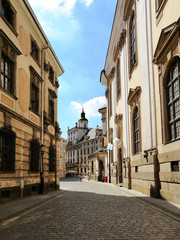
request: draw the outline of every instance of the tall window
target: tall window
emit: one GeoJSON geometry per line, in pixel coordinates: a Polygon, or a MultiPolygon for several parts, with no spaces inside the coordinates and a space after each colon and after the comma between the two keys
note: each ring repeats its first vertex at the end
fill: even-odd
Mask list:
{"type": "Polygon", "coordinates": [[[31,100],[30,98],[31,106],[31,110],[37,114],[39,113],[39,85],[40,77],[38,77],[38,75],[32,67],[30,69],[31,85],[31,100]]]}
{"type": "Polygon", "coordinates": [[[49,119],[51,124],[54,125],[54,101],[50,96],[49,98],[49,119]]]}
{"type": "Polygon", "coordinates": [[[130,24],[130,71],[131,71],[136,62],[136,41],[135,26],[135,14],[134,11],[131,17],[130,24]]]}
{"type": "Polygon", "coordinates": [[[16,134],[11,130],[8,128],[4,127],[0,129],[0,172],[10,172],[15,170],[15,144],[16,134]]]}
{"type": "Polygon", "coordinates": [[[52,67],[53,66],[50,66],[49,71],[49,80],[50,80],[53,85],[54,83],[54,71],[52,67]]]}
{"type": "Polygon", "coordinates": [[[169,141],[173,140],[178,139],[180,138],[180,59],[178,58],[176,58],[174,62],[170,65],[167,82],[166,88],[167,86],[167,100],[168,118],[169,140],[169,141]]]}
{"type": "Polygon", "coordinates": [[[50,172],[54,172],[55,171],[56,163],[56,150],[54,146],[50,145],[49,150],[49,170],[50,172]]]}
{"type": "Polygon", "coordinates": [[[11,6],[9,1],[5,0],[2,0],[1,5],[1,13],[7,21],[13,28],[15,24],[14,22],[15,14],[13,10],[12,11],[12,6],[11,6]]]}
{"type": "Polygon", "coordinates": [[[33,139],[32,141],[31,139],[30,146],[30,171],[33,172],[37,172],[39,171],[39,167],[40,151],[40,144],[38,140],[39,139],[33,139]]]}
{"type": "Polygon", "coordinates": [[[121,90],[120,77],[120,61],[118,58],[117,65],[117,99],[119,97],[121,90]]]}
{"type": "Polygon", "coordinates": [[[110,82],[109,89],[109,114],[111,117],[112,113],[112,89],[111,84],[110,82]]]}
{"type": "Polygon", "coordinates": [[[139,111],[137,106],[134,112],[134,152],[135,154],[140,152],[140,136],[139,121],[139,111]]]}
{"type": "Polygon", "coordinates": [[[13,93],[13,82],[14,84],[13,77],[13,68],[14,64],[13,63],[8,57],[3,54],[2,53],[1,64],[1,87],[3,88],[10,93],[14,94],[13,93]]]}
{"type": "Polygon", "coordinates": [[[39,59],[40,51],[38,46],[35,40],[31,39],[31,55],[35,61],[39,64],[39,59]]]}

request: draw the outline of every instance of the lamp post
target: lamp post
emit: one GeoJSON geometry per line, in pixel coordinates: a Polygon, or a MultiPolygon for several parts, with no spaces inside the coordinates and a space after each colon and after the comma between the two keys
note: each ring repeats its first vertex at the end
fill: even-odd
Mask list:
{"type": "Polygon", "coordinates": [[[44,192],[44,178],[43,163],[43,158],[45,147],[42,143],[40,147],[41,147],[41,158],[40,173],[40,193],[43,194],[44,192]]]}

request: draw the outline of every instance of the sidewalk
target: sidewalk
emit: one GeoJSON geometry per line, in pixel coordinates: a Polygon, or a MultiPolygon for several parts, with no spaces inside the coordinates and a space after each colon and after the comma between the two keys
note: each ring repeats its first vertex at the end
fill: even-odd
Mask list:
{"type": "Polygon", "coordinates": [[[6,203],[0,204],[0,223],[3,221],[7,220],[16,216],[37,206],[46,202],[49,200],[54,198],[59,195],[63,193],[65,191],[59,190],[51,192],[50,192],[47,194],[37,195],[26,197],[25,198],[12,201],[6,203]]]}

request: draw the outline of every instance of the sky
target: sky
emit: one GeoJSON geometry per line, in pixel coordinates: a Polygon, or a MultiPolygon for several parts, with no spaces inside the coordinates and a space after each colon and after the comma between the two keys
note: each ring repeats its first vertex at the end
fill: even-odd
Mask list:
{"type": "Polygon", "coordinates": [[[62,138],[67,138],[67,133],[68,127],[71,128],[75,127],[75,123],[80,119],[80,115],[83,107],[87,118],[88,118],[88,126],[94,128],[98,125],[102,125],[101,116],[97,110],[106,104],[105,93],[105,87],[100,84],[100,74],[104,67],[111,31],[116,5],[116,0],[32,0],[28,0],[50,43],[63,67],[65,72],[58,78],[60,85],[58,92],[58,120],[62,133],[62,138]]]}

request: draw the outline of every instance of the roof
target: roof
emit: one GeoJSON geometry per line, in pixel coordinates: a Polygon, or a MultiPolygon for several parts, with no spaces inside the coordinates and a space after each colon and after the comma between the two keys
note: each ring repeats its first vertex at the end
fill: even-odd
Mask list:
{"type": "Polygon", "coordinates": [[[97,129],[102,131],[102,126],[98,126],[98,127],[90,129],[88,129],[90,130],[86,132],[83,136],[78,142],[79,143],[83,141],[95,139],[96,137],[96,131],[97,129]]]}

